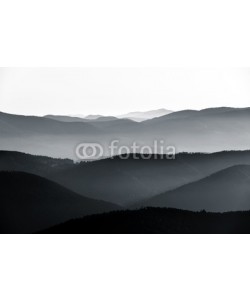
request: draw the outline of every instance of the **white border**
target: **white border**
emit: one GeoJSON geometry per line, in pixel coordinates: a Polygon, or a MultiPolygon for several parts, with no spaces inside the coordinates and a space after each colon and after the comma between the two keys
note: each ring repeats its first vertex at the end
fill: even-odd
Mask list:
{"type": "Polygon", "coordinates": [[[249,1],[245,0],[212,0],[208,1],[192,0],[188,1],[184,0],[171,1],[167,0],[130,0],[126,1],[108,0],[104,1],[100,0],[85,1],[81,0],[46,0],[42,1],[26,0],[2,0],[0,4],[0,66],[30,66],[109,67],[241,67],[250,66],[250,47],[249,30],[250,26],[249,11],[249,1]]]}
{"type": "MultiPolygon", "coordinates": [[[[108,0],[77,1],[53,0],[36,1],[32,0],[1,0],[0,5],[0,66],[32,66],[139,67],[250,67],[249,10],[249,1],[194,0],[188,1],[147,1],[130,0],[126,1],[108,0]]],[[[6,300],[102,299],[248,299],[249,242],[247,236],[72,236],[1,236],[0,257],[0,298],[6,300]]]]}
{"type": "Polygon", "coordinates": [[[114,235],[96,236],[92,235],[82,236],[55,236],[1,236],[0,277],[1,284],[0,295],[1,299],[8,300],[20,299],[37,300],[72,299],[76,300],[89,299],[174,299],[249,299],[249,286],[248,271],[250,266],[249,253],[249,240],[243,236],[212,236],[198,235],[178,236],[114,235]]]}

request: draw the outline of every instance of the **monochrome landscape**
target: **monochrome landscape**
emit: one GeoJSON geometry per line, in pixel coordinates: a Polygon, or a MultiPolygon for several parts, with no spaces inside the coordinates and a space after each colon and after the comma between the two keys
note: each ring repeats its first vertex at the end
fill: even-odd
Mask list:
{"type": "Polygon", "coordinates": [[[161,106],[154,109],[119,113],[99,114],[97,110],[90,114],[81,110],[77,113],[59,114],[24,114],[7,111],[0,111],[0,233],[250,233],[250,108],[234,106],[210,106],[200,109],[172,109],[166,105],[170,102],[166,101],[165,109],[161,106]]]}

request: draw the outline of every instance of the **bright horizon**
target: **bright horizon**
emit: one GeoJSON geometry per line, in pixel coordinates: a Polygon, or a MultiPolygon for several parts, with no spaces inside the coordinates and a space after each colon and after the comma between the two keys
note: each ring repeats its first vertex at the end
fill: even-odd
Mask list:
{"type": "Polygon", "coordinates": [[[211,107],[248,107],[250,102],[250,68],[224,69],[212,69],[190,68],[177,69],[155,68],[56,68],[0,68],[0,110],[7,113],[27,115],[36,115],[40,116],[48,114],[63,115],[88,115],[92,114],[109,115],[118,115],[136,111],[146,111],[164,108],[168,110],[177,111],[187,109],[193,109],[198,110],[211,107]]]}

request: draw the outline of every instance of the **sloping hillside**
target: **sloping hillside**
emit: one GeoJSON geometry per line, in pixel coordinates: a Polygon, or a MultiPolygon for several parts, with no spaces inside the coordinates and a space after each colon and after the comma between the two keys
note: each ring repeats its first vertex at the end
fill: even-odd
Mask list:
{"type": "Polygon", "coordinates": [[[0,119],[2,126],[0,127],[6,128],[6,132],[10,138],[16,134],[22,134],[23,136],[27,136],[37,134],[63,135],[70,134],[94,134],[101,133],[101,131],[89,123],[79,122],[63,122],[47,118],[34,116],[26,116],[9,114],[0,112],[0,119]]]}
{"type": "Polygon", "coordinates": [[[0,170],[20,171],[35,174],[56,182],[84,196],[113,202],[124,206],[133,204],[137,202],[177,188],[189,183],[194,182],[226,168],[241,164],[250,165],[250,151],[239,152],[225,152],[210,154],[181,154],[177,155],[175,160],[159,159],[152,158],[148,160],[144,160],[139,154],[135,160],[132,155],[127,159],[122,159],[118,157],[85,163],[75,164],[69,160],[52,159],[47,157],[35,156],[14,152],[8,152],[0,151],[0,170]]]}
{"type": "Polygon", "coordinates": [[[18,172],[0,172],[0,180],[1,184],[0,195],[0,233],[31,233],[73,218],[79,217],[91,214],[100,213],[119,209],[115,205],[105,202],[86,198],[72,192],[59,185],[48,180],[34,175],[18,172]]]}
{"type": "Polygon", "coordinates": [[[223,169],[240,164],[250,164],[250,152],[227,152],[214,154],[181,154],[177,156],[175,160],[159,159],[144,160],[139,156],[137,157],[141,159],[134,159],[132,156],[128,159],[124,160],[117,157],[113,159],[107,159],[89,163],[83,163],[75,166],[67,170],[62,170],[57,173],[53,174],[53,179],[60,183],[77,192],[92,198],[102,199],[123,205],[130,205],[139,201],[179,187],[185,184],[196,181],[223,169]]]}
{"type": "Polygon", "coordinates": [[[169,207],[197,211],[204,210],[214,212],[239,211],[244,210],[250,210],[250,166],[240,165],[225,169],[199,181],[185,185],[175,190],[165,193],[159,195],[143,202],[139,206],[169,207]]]}

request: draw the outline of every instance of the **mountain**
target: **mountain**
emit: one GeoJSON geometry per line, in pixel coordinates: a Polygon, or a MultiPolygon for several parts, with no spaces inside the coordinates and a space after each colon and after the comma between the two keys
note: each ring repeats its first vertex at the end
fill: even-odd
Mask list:
{"type": "Polygon", "coordinates": [[[92,120],[95,120],[104,116],[100,115],[88,115],[86,116],[81,116],[85,119],[92,120]]]}
{"type": "Polygon", "coordinates": [[[118,130],[125,131],[129,128],[129,126],[133,125],[136,123],[129,119],[119,119],[115,117],[109,117],[103,116],[95,118],[91,118],[87,119],[75,117],[66,116],[62,116],[46,115],[45,118],[47,118],[63,122],[77,122],[92,123],[90,124],[97,128],[104,129],[104,128],[109,129],[109,133],[111,133],[118,130]]]}
{"type": "Polygon", "coordinates": [[[88,123],[78,122],[62,122],[42,117],[32,116],[13,115],[0,112],[0,121],[1,127],[6,129],[6,133],[10,137],[13,135],[19,135],[19,134],[23,135],[46,134],[54,135],[79,134],[83,134],[85,133],[90,134],[94,134],[101,133],[99,129],[88,123]]]}
{"type": "Polygon", "coordinates": [[[236,111],[237,109],[229,107],[220,107],[216,108],[211,108],[200,110],[185,110],[174,112],[171,113],[165,116],[165,118],[160,118],[163,116],[160,116],[154,120],[148,121],[148,124],[150,121],[150,124],[163,120],[183,119],[187,118],[191,118],[201,116],[207,116],[215,114],[228,113],[226,112],[236,111]]]}
{"type": "Polygon", "coordinates": [[[101,116],[99,117],[98,117],[94,119],[89,118],[85,118],[85,120],[87,120],[89,122],[106,122],[110,121],[117,120],[117,118],[112,116],[101,116]]]}
{"type": "Polygon", "coordinates": [[[226,150],[242,150],[250,148],[250,144],[249,140],[250,136],[250,109],[214,108],[216,109],[212,109],[197,111],[184,111],[157,118],[143,122],[141,127],[142,132],[147,132],[147,137],[154,137],[156,140],[161,139],[166,140],[168,145],[175,145],[177,152],[216,152],[226,150]]]}
{"type": "Polygon", "coordinates": [[[160,156],[152,157],[149,159],[144,159],[138,153],[136,156],[130,155],[127,160],[122,157],[117,157],[90,162],[75,163],[70,160],[55,159],[46,157],[30,155],[16,152],[0,151],[0,170],[5,171],[17,171],[26,172],[41,176],[53,181],[73,191],[86,197],[103,200],[127,207],[150,198],[204,178],[224,169],[238,165],[250,165],[250,151],[224,152],[209,154],[201,154],[197,153],[191,154],[184,153],[176,155],[175,160],[169,160],[160,156]]]}
{"type": "Polygon", "coordinates": [[[196,181],[229,167],[240,164],[250,164],[250,152],[236,153],[220,153],[207,155],[205,154],[181,154],[177,156],[175,160],[161,159],[154,159],[146,160],[139,156],[137,160],[131,157],[125,160],[118,157],[87,163],[82,163],[66,170],[61,170],[51,175],[52,179],[80,194],[90,197],[104,200],[124,206],[132,205],[140,201],[146,199],[182,186],[182,185],[196,181]]]}
{"type": "Polygon", "coordinates": [[[36,156],[19,152],[5,151],[0,151],[0,171],[6,171],[23,172],[41,176],[46,178],[50,175],[56,172],[63,170],[67,170],[75,166],[74,161],[67,159],[57,159],[44,156],[36,156]]]}
{"type": "MultiPolygon", "coordinates": [[[[0,113],[0,134],[1,150],[5,150],[18,151],[38,155],[48,156],[58,158],[68,158],[76,160],[78,159],[75,152],[77,145],[84,143],[97,143],[103,145],[104,149],[108,151],[109,141],[122,135],[126,136],[128,131],[134,131],[133,126],[138,124],[130,120],[124,120],[116,119],[108,121],[75,122],[64,122],[43,117],[23,116],[0,113]]],[[[110,154],[105,151],[104,156],[108,156],[110,154]]]]}
{"type": "Polygon", "coordinates": [[[89,142],[99,140],[104,134],[103,130],[99,127],[97,127],[89,123],[81,122],[63,122],[42,117],[12,115],[4,113],[0,113],[0,134],[1,150],[9,150],[25,152],[37,155],[37,154],[54,157],[69,158],[76,159],[75,150],[77,145],[87,140],[89,142]]]}
{"type": "MultiPolygon", "coordinates": [[[[107,121],[105,119],[104,121],[100,120],[90,121],[92,122],[90,123],[101,130],[106,132],[106,136],[111,136],[112,138],[116,136],[115,140],[116,139],[120,137],[126,136],[128,132],[133,131],[137,129],[139,124],[136,122],[129,119],[119,119],[115,118],[115,119],[107,121]],[[118,135],[113,135],[116,134],[118,135]]],[[[106,155],[109,156],[111,155],[106,155]]]]}
{"type": "Polygon", "coordinates": [[[250,165],[238,165],[222,170],[196,182],[188,184],[169,192],[161,194],[142,203],[143,206],[166,207],[185,209],[195,211],[205,210],[212,212],[241,211],[250,210],[250,165]]]}
{"type": "Polygon", "coordinates": [[[116,120],[118,119],[115,117],[101,116],[97,116],[95,119],[94,117],[92,118],[88,117],[84,118],[70,116],[56,115],[45,115],[44,118],[52,119],[55,120],[63,122],[78,122],[91,123],[95,124],[97,122],[106,122],[116,120]]]}
{"type": "Polygon", "coordinates": [[[145,121],[146,120],[172,113],[172,111],[164,109],[157,109],[159,110],[155,110],[143,112],[133,112],[126,114],[117,116],[113,116],[93,115],[86,115],[88,116],[81,115],[63,116],[47,115],[44,117],[66,122],[77,121],[91,122],[104,121],[111,121],[117,119],[130,119],[137,122],[145,121]]]}
{"type": "Polygon", "coordinates": [[[151,119],[162,116],[172,113],[172,111],[164,109],[157,109],[159,110],[154,110],[143,112],[133,112],[126,114],[118,116],[118,118],[125,118],[130,119],[137,122],[141,122],[146,120],[151,119]]]}
{"type": "Polygon", "coordinates": [[[0,197],[0,233],[29,233],[41,230],[47,227],[55,225],[70,219],[86,215],[105,212],[119,209],[119,207],[106,202],[87,198],[79,195],[53,182],[38,176],[20,172],[0,172],[0,180],[1,184],[0,197]]]}
{"type": "Polygon", "coordinates": [[[85,217],[81,219],[72,220],[45,230],[40,233],[53,234],[111,234],[241,234],[250,234],[250,211],[244,212],[217,213],[193,212],[173,209],[155,208],[144,209],[131,211],[122,211],[90,216],[85,217]]]}
{"type": "Polygon", "coordinates": [[[100,119],[101,119],[104,118],[102,119],[108,118],[106,119],[113,118],[115,117],[108,117],[100,115],[86,115],[78,114],[76,115],[69,115],[69,117],[76,118],[84,119],[86,121],[94,121],[100,119]]]}
{"type": "Polygon", "coordinates": [[[82,119],[84,118],[76,117],[67,116],[59,115],[45,115],[44,118],[52,119],[57,121],[66,122],[86,122],[89,120],[82,119]]]}
{"type": "Polygon", "coordinates": [[[96,143],[101,145],[104,151],[103,156],[106,157],[119,154],[120,147],[127,148],[126,152],[133,152],[132,147],[134,141],[139,148],[146,146],[153,149],[155,141],[163,141],[163,152],[167,153],[167,147],[171,146],[175,147],[177,153],[186,152],[218,152],[226,150],[243,150],[250,149],[250,109],[246,108],[240,109],[223,107],[221,108],[212,108],[199,111],[184,111],[176,112],[139,123],[128,119],[114,119],[106,121],[100,120],[93,120],[89,122],[63,122],[42,117],[22,116],[18,116],[0,113],[0,141],[2,150],[10,150],[55,157],[77,159],[75,151],[78,144],[85,143],[96,143]],[[110,154],[110,143],[114,140],[119,140],[119,146],[114,153],[110,154]]]}

